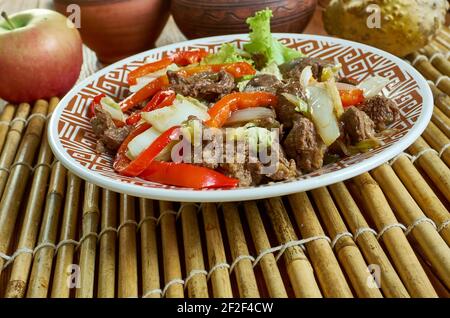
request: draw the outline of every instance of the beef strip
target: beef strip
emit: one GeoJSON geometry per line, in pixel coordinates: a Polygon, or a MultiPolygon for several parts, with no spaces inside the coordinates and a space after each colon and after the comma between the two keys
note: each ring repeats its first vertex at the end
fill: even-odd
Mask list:
{"type": "Polygon", "coordinates": [[[284,79],[290,78],[299,79],[301,73],[303,69],[307,66],[311,66],[312,74],[315,79],[319,80],[321,76],[323,68],[329,66],[333,66],[333,63],[328,61],[317,58],[307,57],[302,57],[285,63],[279,66],[279,68],[282,74],[284,79]]]}
{"type": "Polygon", "coordinates": [[[352,85],[356,86],[359,83],[355,80],[347,77],[340,77],[338,80],[338,82],[352,85]]]}
{"type": "Polygon", "coordinates": [[[281,83],[274,75],[266,74],[261,74],[252,78],[247,84],[244,89],[245,92],[247,92],[262,91],[271,93],[276,94],[277,90],[281,83]]]}
{"type": "Polygon", "coordinates": [[[234,79],[232,75],[222,69],[219,73],[215,73],[207,71],[198,73],[188,77],[183,77],[176,72],[170,71],[167,72],[171,89],[184,96],[189,96],[210,101],[214,101],[224,95],[231,93],[235,87],[234,79]]]}
{"type": "Polygon", "coordinates": [[[114,151],[118,149],[131,130],[131,126],[125,126],[118,128],[114,123],[110,114],[104,110],[99,106],[95,106],[95,117],[91,118],[91,123],[93,130],[98,139],[97,143],[96,152],[103,153],[107,151],[114,151]]]}
{"type": "Polygon", "coordinates": [[[312,121],[305,117],[302,116],[293,122],[293,126],[283,143],[283,147],[288,158],[292,158],[296,161],[297,168],[303,171],[308,172],[321,168],[323,164],[323,159],[326,147],[321,138],[318,134],[312,121]]]}
{"type": "Polygon", "coordinates": [[[351,144],[373,137],[375,134],[374,126],[375,127],[374,123],[367,114],[356,107],[351,106],[343,113],[340,119],[343,125],[344,134],[351,144]]]}
{"type": "Polygon", "coordinates": [[[302,117],[300,113],[295,110],[295,106],[282,95],[282,93],[288,93],[298,97],[302,99],[306,100],[306,95],[304,89],[298,80],[288,79],[280,86],[277,92],[278,96],[278,104],[275,108],[277,118],[281,123],[285,129],[292,129],[293,123],[302,117]]]}
{"type": "Polygon", "coordinates": [[[397,107],[393,101],[383,96],[378,95],[367,99],[359,106],[373,121],[377,131],[381,131],[385,129],[390,124],[399,119],[399,111],[397,107]]]}

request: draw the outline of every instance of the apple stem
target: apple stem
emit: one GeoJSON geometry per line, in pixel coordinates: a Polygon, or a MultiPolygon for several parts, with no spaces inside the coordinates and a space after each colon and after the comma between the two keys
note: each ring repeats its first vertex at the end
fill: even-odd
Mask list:
{"type": "Polygon", "coordinates": [[[9,18],[6,12],[4,10],[3,12],[2,10],[1,15],[6,21],[10,27],[11,29],[15,29],[16,28],[12,21],[9,18]]]}

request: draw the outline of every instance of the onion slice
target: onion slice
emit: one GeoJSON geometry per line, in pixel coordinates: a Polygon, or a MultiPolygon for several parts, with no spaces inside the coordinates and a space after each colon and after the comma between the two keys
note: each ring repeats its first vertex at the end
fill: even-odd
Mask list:
{"type": "Polygon", "coordinates": [[[226,123],[226,125],[228,125],[243,122],[248,122],[253,120],[265,118],[270,117],[275,117],[275,115],[272,109],[265,107],[254,107],[252,108],[247,108],[235,111],[234,111],[228,119],[226,123]]]}
{"type": "Polygon", "coordinates": [[[363,90],[365,98],[369,98],[379,94],[385,86],[389,83],[389,79],[383,77],[377,76],[371,76],[360,83],[358,84],[358,88],[363,90]]]}

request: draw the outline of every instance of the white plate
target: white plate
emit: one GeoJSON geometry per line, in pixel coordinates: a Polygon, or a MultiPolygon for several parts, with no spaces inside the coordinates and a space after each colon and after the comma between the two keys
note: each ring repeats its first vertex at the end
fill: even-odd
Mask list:
{"type": "Polygon", "coordinates": [[[118,62],[105,68],[78,84],[63,98],[52,116],[48,126],[49,142],[56,157],[68,169],[85,180],[111,190],[140,197],[171,201],[202,202],[238,201],[271,197],[313,189],[345,180],[370,170],[378,166],[399,154],[417,139],[426,127],[431,117],[433,106],[433,98],[426,80],[411,66],[402,60],[390,54],[375,48],[354,42],[329,37],[299,34],[274,34],[285,44],[299,49],[308,55],[336,61],[344,65],[340,75],[348,76],[360,81],[371,75],[377,75],[389,78],[391,83],[382,91],[384,95],[394,100],[400,109],[401,119],[391,126],[399,130],[394,136],[385,140],[386,144],[377,149],[350,157],[294,180],[246,188],[203,190],[195,190],[157,184],[137,178],[122,177],[112,170],[112,158],[106,155],[99,156],[95,152],[95,139],[86,116],[86,110],[93,97],[101,92],[119,100],[128,95],[126,81],[128,72],[144,63],[145,59],[154,60],[160,59],[163,53],[171,53],[178,49],[204,48],[212,51],[218,49],[222,43],[232,42],[238,45],[248,40],[247,35],[233,35],[213,37],[183,42],[143,52],[118,62]]]}

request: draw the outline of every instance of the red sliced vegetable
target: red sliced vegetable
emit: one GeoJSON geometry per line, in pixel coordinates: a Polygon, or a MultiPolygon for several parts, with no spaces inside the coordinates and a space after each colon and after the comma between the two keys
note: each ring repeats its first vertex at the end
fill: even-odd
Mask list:
{"type": "Polygon", "coordinates": [[[120,106],[123,112],[127,111],[135,106],[139,103],[145,100],[164,88],[169,84],[168,77],[164,75],[147,84],[147,85],[142,88],[129,96],[120,103],[120,106]]]}
{"type": "Polygon", "coordinates": [[[175,100],[176,94],[173,90],[166,90],[164,91],[160,91],[153,96],[149,103],[142,109],[137,111],[128,117],[126,121],[128,125],[132,125],[138,122],[141,118],[141,112],[148,112],[157,109],[172,105],[174,100],[175,100]]]}
{"type": "Polygon", "coordinates": [[[187,67],[177,72],[179,74],[185,76],[190,76],[194,74],[206,71],[217,72],[221,70],[225,70],[236,78],[238,78],[247,75],[255,75],[256,71],[249,63],[245,62],[237,62],[233,63],[216,64],[206,65],[198,65],[190,67],[187,67]]]}
{"type": "Polygon", "coordinates": [[[171,60],[176,64],[180,66],[184,66],[195,63],[199,63],[208,53],[204,50],[200,49],[201,50],[183,51],[177,52],[170,56],[171,60]]]}
{"type": "Polygon", "coordinates": [[[128,74],[128,84],[131,85],[135,85],[137,82],[137,78],[138,78],[165,68],[171,64],[172,63],[172,59],[168,57],[166,57],[162,59],[155,62],[145,64],[132,71],[128,74]]]}
{"type": "Polygon", "coordinates": [[[130,162],[131,160],[126,156],[126,152],[128,147],[129,142],[142,133],[151,127],[151,125],[145,122],[135,127],[125,139],[122,143],[117,152],[114,163],[113,164],[113,168],[116,170],[121,170],[125,168],[130,162]]]}
{"type": "Polygon", "coordinates": [[[144,179],[150,181],[170,185],[197,189],[208,188],[222,188],[237,187],[239,180],[228,177],[214,170],[192,164],[169,162],[154,161],[138,176],[144,179]]]}
{"type": "Polygon", "coordinates": [[[174,54],[169,57],[164,57],[163,59],[143,65],[132,71],[128,75],[128,85],[135,85],[137,82],[137,78],[141,77],[165,68],[171,64],[174,63],[180,66],[185,66],[191,64],[200,62],[208,53],[204,50],[195,50],[191,51],[181,51],[174,54]]]}
{"type": "Polygon", "coordinates": [[[356,105],[364,101],[364,97],[363,90],[359,89],[355,89],[351,90],[339,90],[340,97],[344,108],[354,105],[356,105]]]}
{"type": "Polygon", "coordinates": [[[252,107],[269,106],[275,106],[277,103],[277,96],[273,94],[266,92],[236,92],[225,96],[221,99],[212,107],[207,111],[211,118],[204,124],[210,127],[222,127],[231,115],[232,112],[236,110],[241,109],[252,107]]]}
{"type": "Polygon", "coordinates": [[[101,99],[106,96],[106,95],[102,93],[97,95],[96,95],[91,103],[89,107],[88,113],[87,114],[89,118],[91,118],[95,117],[95,106],[100,105],[101,99]]]}
{"type": "MultiPolygon", "coordinates": [[[[133,177],[138,175],[143,172],[154,159],[156,157],[160,154],[161,151],[173,141],[178,139],[180,132],[180,126],[174,126],[163,133],[145,150],[139,154],[139,156],[133,160],[128,159],[125,154],[126,150],[122,150],[123,143],[120,148],[119,151],[123,151],[121,158],[116,157],[113,167],[119,174],[133,177]]],[[[117,156],[120,156],[119,152],[118,152],[117,156]]]]}

